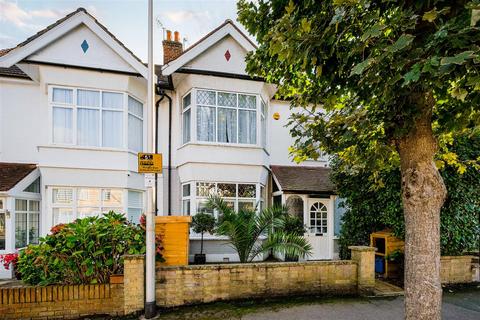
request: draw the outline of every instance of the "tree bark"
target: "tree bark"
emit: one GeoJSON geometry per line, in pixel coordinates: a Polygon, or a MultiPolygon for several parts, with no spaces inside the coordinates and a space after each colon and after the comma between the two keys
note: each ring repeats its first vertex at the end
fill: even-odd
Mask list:
{"type": "Polygon", "coordinates": [[[405,222],[405,319],[427,320],[441,319],[441,303],[442,293],[440,277],[440,211],[446,197],[446,188],[434,162],[434,157],[437,150],[437,143],[432,131],[432,111],[435,101],[432,93],[414,93],[411,98],[420,111],[415,121],[415,125],[408,135],[398,140],[397,147],[400,157],[402,181],[402,198],[405,222]]]}

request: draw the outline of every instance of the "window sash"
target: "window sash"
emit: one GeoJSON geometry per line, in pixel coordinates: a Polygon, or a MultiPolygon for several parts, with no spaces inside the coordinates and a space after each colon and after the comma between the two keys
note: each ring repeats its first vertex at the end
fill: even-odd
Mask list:
{"type": "Polygon", "coordinates": [[[124,92],[109,91],[51,86],[50,105],[52,109],[51,143],[65,145],[74,145],[92,147],[104,147],[130,150],[139,152],[143,150],[143,111],[144,106],[142,102],[124,92]],[[130,142],[131,138],[135,141],[130,142]]]}
{"type": "Polygon", "coordinates": [[[15,199],[15,248],[21,248],[25,247],[29,244],[38,244],[40,221],[40,200],[15,199]]]}

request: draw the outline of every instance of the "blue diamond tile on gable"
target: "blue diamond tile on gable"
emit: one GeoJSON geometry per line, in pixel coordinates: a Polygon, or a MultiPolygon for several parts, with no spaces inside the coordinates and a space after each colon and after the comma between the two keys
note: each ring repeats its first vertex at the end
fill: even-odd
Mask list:
{"type": "Polygon", "coordinates": [[[88,51],[89,46],[87,41],[85,40],[84,40],[81,45],[81,47],[84,53],[86,53],[87,49],[88,51]]]}

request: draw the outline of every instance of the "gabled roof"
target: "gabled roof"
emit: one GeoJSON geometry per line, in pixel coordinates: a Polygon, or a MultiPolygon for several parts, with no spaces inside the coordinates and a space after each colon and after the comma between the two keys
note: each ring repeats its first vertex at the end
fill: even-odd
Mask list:
{"type": "Polygon", "coordinates": [[[85,25],[100,38],[113,50],[143,76],[147,78],[148,72],[147,68],[139,58],[120,41],[103,25],[83,8],[79,8],[69,14],[23,41],[13,48],[0,50],[0,67],[8,68],[46,46],[51,42],[62,36],[81,24],[85,25]]]}
{"type": "Polygon", "coordinates": [[[336,189],[334,184],[330,179],[330,175],[331,169],[324,167],[298,166],[282,166],[272,165],[271,168],[273,174],[276,182],[278,182],[280,189],[285,192],[312,193],[325,193],[334,194],[336,189]]]}
{"type": "Polygon", "coordinates": [[[0,162],[0,192],[8,191],[14,187],[29,174],[37,168],[36,164],[10,163],[0,162]]]}
{"type": "Polygon", "coordinates": [[[257,46],[229,19],[203,37],[187,49],[178,57],[174,60],[163,66],[162,71],[163,75],[170,75],[198,56],[221,40],[226,36],[229,35],[234,39],[247,51],[255,50],[257,46]]]}

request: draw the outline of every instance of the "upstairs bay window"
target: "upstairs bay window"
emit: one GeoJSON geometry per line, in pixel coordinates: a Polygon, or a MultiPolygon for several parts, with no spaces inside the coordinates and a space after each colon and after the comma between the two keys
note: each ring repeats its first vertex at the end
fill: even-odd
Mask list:
{"type": "Polygon", "coordinates": [[[53,87],[51,92],[52,120],[52,141],[56,144],[64,144],[94,147],[104,147],[122,149],[128,149],[139,152],[143,150],[143,104],[134,98],[123,93],[95,90],[53,87]],[[128,135],[125,135],[126,127],[128,135]]]}
{"type": "Polygon", "coordinates": [[[194,89],[183,98],[182,107],[183,143],[191,142],[192,121],[194,125],[194,136],[197,142],[212,142],[228,144],[234,144],[257,145],[257,127],[262,127],[261,132],[262,146],[264,146],[263,139],[263,134],[266,138],[266,125],[266,117],[265,119],[266,106],[257,95],[199,89],[194,89]]]}

